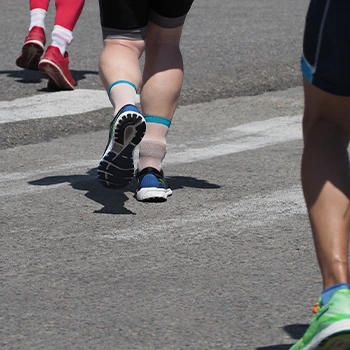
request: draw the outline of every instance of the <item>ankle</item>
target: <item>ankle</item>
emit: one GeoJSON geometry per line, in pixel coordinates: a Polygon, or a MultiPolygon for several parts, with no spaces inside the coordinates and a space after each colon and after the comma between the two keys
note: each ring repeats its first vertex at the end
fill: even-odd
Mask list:
{"type": "Polygon", "coordinates": [[[334,294],[335,293],[340,290],[345,289],[346,289],[350,290],[350,285],[347,283],[337,283],[328,288],[323,290],[321,294],[321,304],[324,305],[328,303],[334,294]]]}

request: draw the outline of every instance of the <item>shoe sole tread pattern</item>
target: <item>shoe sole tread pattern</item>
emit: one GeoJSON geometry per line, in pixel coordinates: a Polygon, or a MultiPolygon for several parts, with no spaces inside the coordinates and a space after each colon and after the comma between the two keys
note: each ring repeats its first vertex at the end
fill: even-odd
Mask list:
{"type": "Polygon", "coordinates": [[[31,40],[29,41],[28,41],[23,45],[22,50],[19,56],[16,61],[16,65],[22,68],[26,69],[35,70],[39,70],[38,65],[40,61],[40,59],[44,51],[44,47],[42,43],[40,41],[36,40],[31,40]]]}
{"type": "Polygon", "coordinates": [[[66,78],[62,70],[61,69],[57,64],[50,60],[43,58],[45,59],[41,60],[38,66],[41,73],[47,78],[53,81],[55,85],[61,89],[62,90],[74,90],[74,85],[71,84],[66,78]]]}
{"type": "Polygon", "coordinates": [[[306,350],[350,350],[350,319],[339,321],[332,324],[319,333],[313,340],[310,345],[304,348],[306,350]]]}
{"type": "Polygon", "coordinates": [[[142,115],[135,112],[128,112],[128,111],[121,114],[116,121],[114,127],[114,133],[99,164],[97,172],[100,183],[105,187],[119,189],[128,185],[132,180],[134,176],[134,171],[133,152],[135,148],[141,141],[146,130],[146,124],[142,115]]]}

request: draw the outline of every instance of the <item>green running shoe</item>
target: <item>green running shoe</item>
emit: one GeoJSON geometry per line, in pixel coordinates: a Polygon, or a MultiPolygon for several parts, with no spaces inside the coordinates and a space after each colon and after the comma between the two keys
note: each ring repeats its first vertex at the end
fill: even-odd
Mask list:
{"type": "Polygon", "coordinates": [[[316,305],[315,314],[313,318],[311,319],[309,327],[301,339],[294,345],[289,350],[350,350],[350,290],[342,289],[335,292],[329,303],[321,307],[321,299],[316,305]]]}

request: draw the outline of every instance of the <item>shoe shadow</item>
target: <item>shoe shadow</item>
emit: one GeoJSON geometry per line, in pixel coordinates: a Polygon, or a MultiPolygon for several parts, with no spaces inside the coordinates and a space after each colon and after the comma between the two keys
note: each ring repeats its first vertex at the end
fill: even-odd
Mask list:
{"type": "Polygon", "coordinates": [[[23,70],[19,68],[18,70],[10,70],[0,71],[0,75],[6,75],[7,77],[14,78],[16,82],[23,84],[36,84],[41,83],[44,78],[44,77],[40,71],[28,70],[23,70]]]}
{"type": "Polygon", "coordinates": [[[279,344],[281,345],[276,345],[264,347],[259,347],[255,349],[257,350],[286,350],[290,349],[290,347],[294,344],[279,344]]]}
{"type": "MultiPolygon", "coordinates": [[[[6,75],[7,77],[14,78],[16,82],[23,84],[37,84],[42,82],[42,80],[47,80],[40,71],[29,70],[25,69],[19,69],[17,70],[10,70],[0,71],[0,75],[6,75]]],[[[72,76],[77,83],[82,80],[86,79],[86,75],[99,75],[98,71],[84,70],[70,70],[72,76]]],[[[51,89],[46,87],[38,91],[56,91],[51,89]]]]}
{"type": "Polygon", "coordinates": [[[165,178],[168,183],[170,188],[173,190],[181,189],[187,187],[191,188],[212,189],[216,189],[222,187],[218,185],[210,183],[205,180],[198,179],[193,177],[185,176],[170,176],[165,178]]]}
{"type": "Polygon", "coordinates": [[[86,175],[76,175],[56,176],[52,176],[28,182],[28,184],[36,186],[50,186],[65,183],[69,183],[72,188],[81,191],[86,191],[85,196],[91,200],[102,205],[102,209],[94,211],[94,213],[107,214],[123,214],[136,215],[135,213],[125,208],[125,204],[129,199],[124,192],[130,191],[130,185],[126,187],[121,191],[116,191],[104,187],[97,181],[97,168],[93,168],[88,171],[86,175]]]}
{"type": "Polygon", "coordinates": [[[288,334],[294,339],[299,340],[304,334],[309,326],[308,324],[291,324],[293,325],[288,325],[283,327],[284,331],[288,334]]]}
{"type": "MultiPolygon", "coordinates": [[[[288,325],[283,327],[283,330],[292,338],[296,340],[298,340],[303,336],[309,326],[306,324],[291,324],[293,325],[288,325]]],[[[261,347],[255,349],[257,350],[285,350],[290,349],[290,347],[295,344],[293,343],[291,344],[285,344],[273,345],[265,347],[261,347]]]]}
{"type": "Polygon", "coordinates": [[[70,70],[72,76],[77,83],[82,80],[86,79],[86,75],[99,75],[99,73],[98,71],[84,70],[70,70]]]}
{"type": "MultiPolygon", "coordinates": [[[[183,176],[166,176],[165,178],[169,186],[172,191],[185,188],[186,187],[191,188],[212,189],[216,189],[222,187],[218,185],[210,183],[205,180],[198,179],[193,177],[183,176]]],[[[134,191],[136,192],[136,184],[135,187],[134,191]]],[[[134,198],[136,198],[136,194],[135,192],[134,198]]]]}
{"type": "MultiPolygon", "coordinates": [[[[92,168],[84,175],[74,175],[52,176],[28,182],[28,184],[36,186],[50,186],[65,183],[69,183],[72,188],[81,191],[86,191],[85,197],[104,206],[99,210],[94,211],[94,213],[107,214],[124,214],[135,215],[137,214],[125,208],[125,204],[129,199],[124,192],[136,192],[136,185],[135,181],[131,182],[128,186],[120,190],[114,190],[103,187],[97,180],[97,168],[92,168]]],[[[172,190],[175,190],[187,187],[209,189],[221,187],[218,185],[209,183],[205,180],[201,180],[191,177],[172,176],[167,179],[172,190]]]]}

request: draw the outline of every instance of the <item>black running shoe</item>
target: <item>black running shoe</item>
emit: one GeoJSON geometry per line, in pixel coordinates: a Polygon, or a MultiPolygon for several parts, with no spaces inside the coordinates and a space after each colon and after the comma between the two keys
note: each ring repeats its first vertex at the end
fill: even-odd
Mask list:
{"type": "Polygon", "coordinates": [[[163,170],[159,171],[156,169],[151,167],[147,167],[141,171],[136,173],[136,177],[138,182],[138,187],[136,192],[136,196],[137,200],[145,202],[163,202],[167,200],[167,197],[172,195],[172,191],[169,187],[164,177],[163,170]]]}
{"type": "Polygon", "coordinates": [[[98,179],[103,186],[111,188],[119,189],[124,187],[132,181],[134,174],[133,152],[135,148],[141,141],[144,135],[146,128],[146,123],[144,118],[139,111],[134,105],[127,105],[122,107],[112,121],[110,125],[109,140],[102,158],[99,164],[97,173],[98,175],[98,179]]]}

